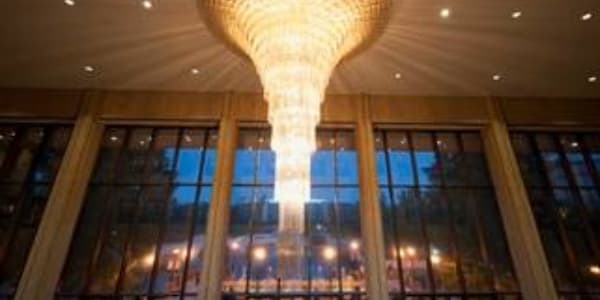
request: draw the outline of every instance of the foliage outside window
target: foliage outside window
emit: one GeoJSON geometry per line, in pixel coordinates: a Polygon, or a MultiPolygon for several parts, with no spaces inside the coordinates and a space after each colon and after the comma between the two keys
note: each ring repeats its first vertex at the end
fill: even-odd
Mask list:
{"type": "Polygon", "coordinates": [[[479,133],[475,131],[434,131],[378,130],[375,135],[377,170],[385,236],[387,277],[390,291],[394,299],[431,299],[435,297],[451,297],[443,299],[516,299],[520,297],[492,185],[490,181],[479,133]]]}
{"type": "Polygon", "coordinates": [[[67,259],[57,291],[57,299],[195,299],[201,271],[206,221],[212,185],[216,155],[217,131],[210,128],[169,128],[110,127],[105,131],[103,142],[67,259]]]}

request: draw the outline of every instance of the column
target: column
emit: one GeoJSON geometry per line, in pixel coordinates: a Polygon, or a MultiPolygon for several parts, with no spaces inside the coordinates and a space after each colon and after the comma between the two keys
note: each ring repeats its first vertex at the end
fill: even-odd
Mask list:
{"type": "Polygon", "coordinates": [[[101,100],[95,92],[89,92],[84,95],[79,114],[75,123],[69,143],[53,187],[26,265],[17,290],[15,299],[52,299],[68,252],[71,239],[85,195],[88,183],[95,161],[102,137],[103,126],[97,122],[96,117],[101,105],[101,100]]]}
{"type": "Polygon", "coordinates": [[[368,96],[363,96],[357,99],[356,107],[357,111],[356,134],[356,145],[358,153],[359,169],[361,230],[364,247],[364,252],[366,259],[367,283],[367,292],[370,299],[385,300],[389,299],[386,270],[385,265],[385,250],[383,233],[381,209],[379,200],[377,180],[375,149],[373,129],[371,122],[369,109],[370,99],[368,96]]]}
{"type": "Polygon", "coordinates": [[[527,191],[523,182],[516,157],[513,151],[507,126],[505,122],[500,104],[496,99],[488,99],[488,107],[491,119],[483,131],[483,137],[488,161],[498,200],[499,207],[518,279],[520,283],[524,299],[533,300],[543,299],[548,300],[558,299],[549,268],[547,264],[543,248],[529,203],[527,191]]]}
{"type": "Polygon", "coordinates": [[[224,271],[224,265],[226,253],[226,244],[228,232],[229,216],[229,202],[233,170],[234,156],[236,146],[237,134],[237,126],[233,112],[232,96],[230,92],[225,100],[222,116],[219,127],[219,139],[217,147],[217,157],[216,168],[207,224],[206,240],[198,299],[203,300],[208,300],[221,299],[222,278],[224,271]]]}

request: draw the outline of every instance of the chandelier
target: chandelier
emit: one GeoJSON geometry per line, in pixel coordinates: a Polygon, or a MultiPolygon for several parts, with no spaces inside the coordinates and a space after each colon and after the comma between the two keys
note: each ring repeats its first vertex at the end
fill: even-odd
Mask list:
{"type": "Polygon", "coordinates": [[[311,154],[316,150],[316,127],[320,120],[320,108],[332,72],[340,61],[363,48],[376,36],[386,22],[389,9],[393,0],[198,0],[200,10],[209,28],[242,55],[246,56],[253,62],[264,88],[264,97],[268,104],[268,120],[272,128],[271,146],[276,155],[274,199],[279,203],[278,272],[280,277],[300,276],[302,267],[300,261],[304,228],[304,205],[310,198],[310,166],[311,154]]]}

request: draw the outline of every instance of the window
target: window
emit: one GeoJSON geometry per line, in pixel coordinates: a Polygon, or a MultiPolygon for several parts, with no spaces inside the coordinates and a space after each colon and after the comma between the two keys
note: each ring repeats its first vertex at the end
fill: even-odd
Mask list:
{"type": "Polygon", "coordinates": [[[509,253],[492,186],[489,178],[479,132],[378,130],[375,135],[377,170],[382,211],[386,250],[387,274],[390,291],[394,299],[429,299],[441,297],[448,299],[519,299],[519,288],[515,278],[509,253]]]}
{"type": "Polygon", "coordinates": [[[54,126],[28,125],[0,125],[0,298],[10,298],[14,293],[23,270],[49,195],[53,183],[69,140],[71,131],[70,127],[58,125],[54,126]]]}
{"type": "Polygon", "coordinates": [[[297,282],[278,280],[277,271],[278,206],[273,196],[275,157],[270,148],[269,131],[265,129],[240,129],[234,172],[231,201],[231,208],[225,280],[223,284],[225,299],[238,299],[250,295],[254,299],[289,299],[291,292],[295,299],[315,299],[320,296],[332,296],[324,299],[352,299],[362,299],[365,294],[365,269],[360,234],[357,159],[353,132],[348,130],[318,130],[317,150],[312,159],[312,178],[311,201],[305,205],[306,222],[304,241],[305,245],[303,263],[305,272],[302,280],[297,282]]]}
{"type": "Polygon", "coordinates": [[[96,165],[57,291],[57,299],[132,299],[138,297],[154,299],[194,299],[200,277],[205,230],[215,164],[217,133],[213,128],[149,128],[113,127],[106,130],[96,165]]]}
{"type": "Polygon", "coordinates": [[[600,297],[600,214],[600,138],[600,134],[574,133],[515,132],[511,135],[523,178],[528,190],[530,202],[553,277],[559,293],[564,299],[580,299],[580,295],[588,298],[600,297]]]}

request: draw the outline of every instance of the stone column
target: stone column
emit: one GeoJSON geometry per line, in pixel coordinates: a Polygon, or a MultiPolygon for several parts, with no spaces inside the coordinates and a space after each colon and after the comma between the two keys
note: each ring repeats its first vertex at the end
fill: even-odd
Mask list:
{"type": "Polygon", "coordinates": [[[210,206],[207,226],[205,252],[203,258],[203,266],[198,296],[199,300],[210,300],[221,299],[222,283],[226,251],[226,244],[228,232],[229,218],[229,202],[237,135],[237,126],[232,107],[232,95],[228,94],[224,102],[223,112],[219,127],[219,138],[217,148],[217,157],[216,168],[210,206]]]}
{"type": "Polygon", "coordinates": [[[371,121],[369,107],[370,97],[364,96],[357,99],[356,107],[357,111],[356,134],[356,145],[358,153],[359,167],[360,201],[360,206],[361,230],[364,248],[364,254],[366,258],[367,284],[367,292],[370,299],[385,300],[389,299],[387,283],[387,276],[385,266],[385,248],[383,234],[382,219],[380,202],[378,192],[374,138],[373,127],[371,121]]]}
{"type": "Polygon", "coordinates": [[[533,214],[529,203],[527,191],[523,182],[516,157],[512,147],[508,129],[499,102],[494,99],[488,99],[488,104],[490,120],[483,132],[483,138],[486,151],[486,155],[494,184],[511,254],[524,298],[530,300],[553,300],[558,298],[548,266],[533,214]]]}
{"type": "Polygon", "coordinates": [[[17,290],[15,299],[29,300],[34,299],[52,299],[68,252],[71,239],[86,192],[89,179],[91,175],[102,138],[104,126],[96,121],[96,117],[101,105],[98,93],[88,92],[84,97],[69,143],[53,186],[26,265],[17,290]]]}

